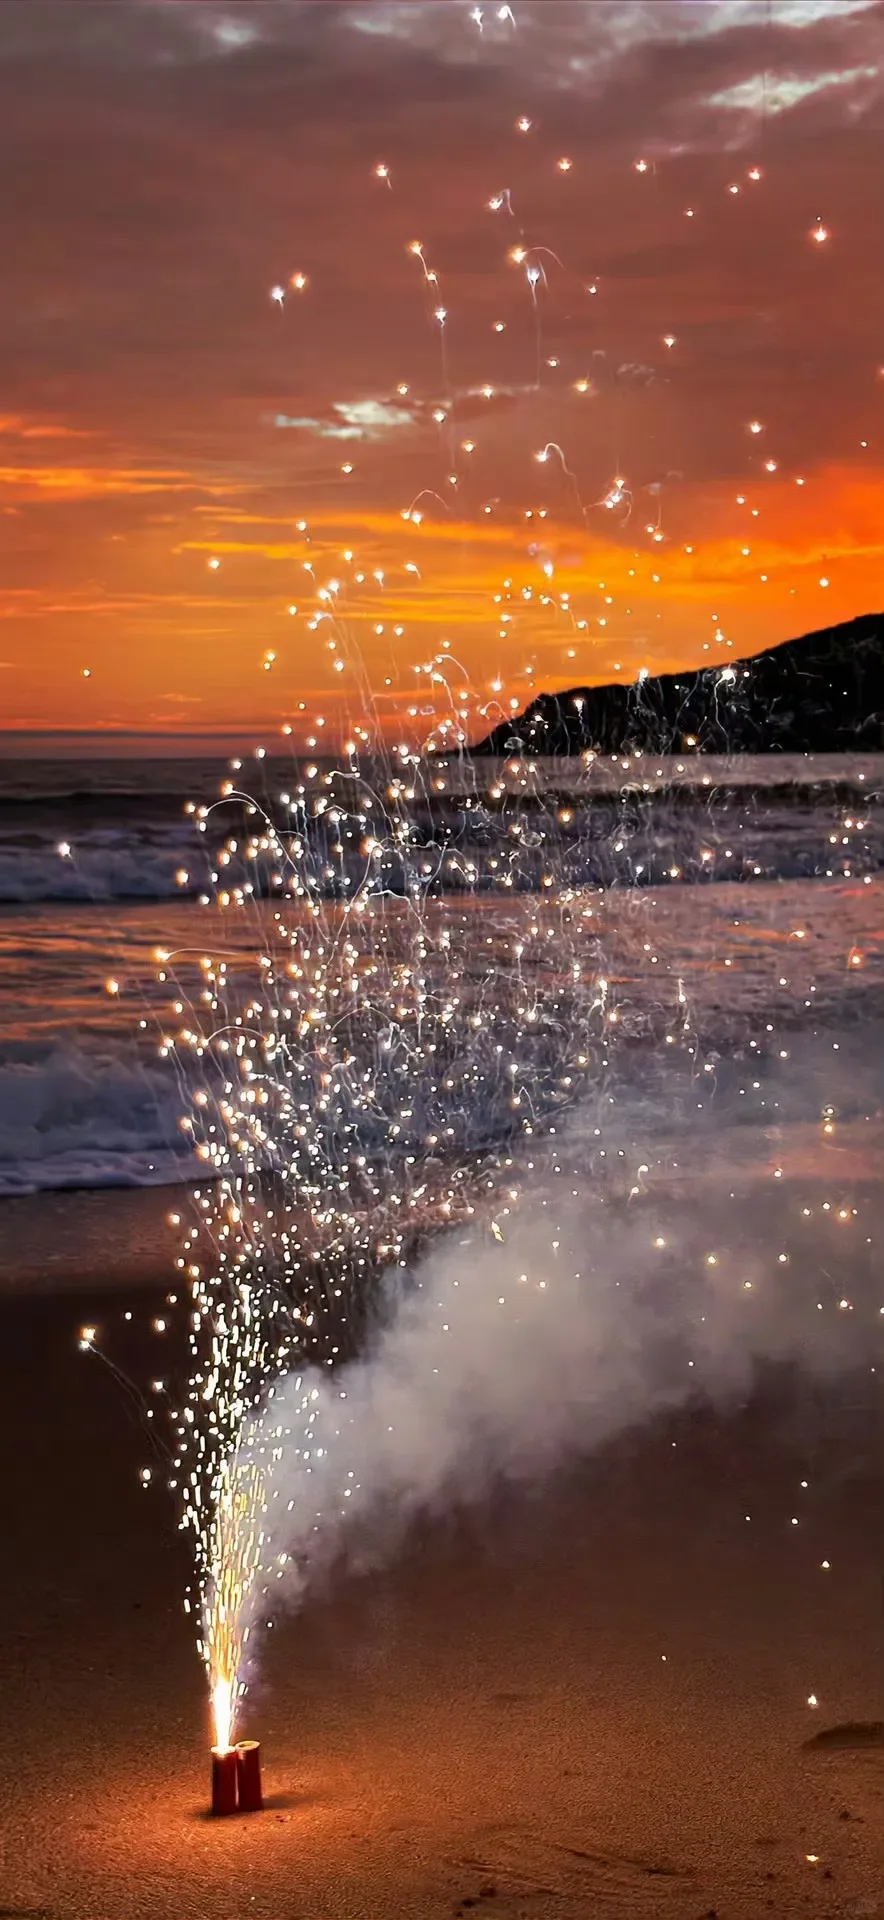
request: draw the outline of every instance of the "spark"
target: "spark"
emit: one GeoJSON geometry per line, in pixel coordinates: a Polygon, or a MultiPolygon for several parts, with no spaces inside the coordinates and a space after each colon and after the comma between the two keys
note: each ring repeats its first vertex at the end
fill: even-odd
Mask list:
{"type": "MultiPolygon", "coordinates": [[[[207,1177],[196,1198],[198,1229],[177,1215],[178,1263],[190,1345],[190,1379],[175,1414],[173,1479],[195,1566],[194,1609],[218,1747],[230,1747],[250,1671],[249,1644],[279,1573],[273,1525],[275,1455],[310,1433],[280,1433],[273,1403],[278,1384],[309,1365],[332,1365],[383,1272],[405,1266],[414,1245],[478,1213],[495,1243],[507,1244],[515,1151],[533,1145],[581,1095],[609,1084],[611,1041],[627,1027],[616,970],[601,978],[598,890],[573,865],[587,838],[582,799],[546,802],[527,759],[516,758],[463,792],[463,753],[484,715],[515,715],[540,671],[529,620],[561,627],[557,670],[581,650],[588,631],[630,615],[613,569],[621,564],[627,597],[653,557],[616,541],[635,504],[626,475],[618,471],[594,506],[619,515],[610,543],[623,555],[581,608],[558,582],[575,563],[555,543],[530,545],[531,585],[511,576],[495,581],[480,702],[437,626],[429,568],[402,554],[415,551],[425,511],[453,514],[485,460],[456,472],[454,446],[472,456],[463,391],[445,378],[442,403],[416,389],[407,416],[438,425],[436,487],[423,487],[401,511],[401,549],[357,550],[299,520],[305,598],[277,610],[304,620],[325,674],[339,676],[359,662],[337,604],[364,590],[357,617],[415,674],[405,699],[397,682],[383,681],[406,734],[391,747],[378,746],[371,699],[348,710],[349,736],[337,757],[325,747],[333,725],[303,700],[281,729],[317,757],[264,763],[256,795],[237,765],[213,807],[192,803],[193,824],[212,860],[205,905],[249,928],[249,967],[208,951],[197,965],[158,947],[153,958],[170,995],[160,1051],[188,1087],[187,1062],[200,1063],[183,1120],[187,1145],[207,1177]],[[475,1122],[489,1085],[506,1097],[506,1145],[490,1147],[475,1122]],[[415,600],[420,651],[393,648],[405,574],[415,600]],[[481,951],[478,914],[454,912],[452,899],[473,903],[486,890],[506,907],[481,951]],[[427,793],[454,795],[458,828],[426,812],[427,793]],[[493,651],[525,642],[514,690],[493,651]],[[178,975],[194,964],[198,983],[189,997],[178,975]],[[499,812],[506,824],[496,840],[487,825],[499,812]],[[512,799],[530,794],[530,817],[512,799]]],[[[554,254],[522,239],[505,256],[524,272],[534,305],[536,367],[563,370],[556,406],[597,391],[587,374],[575,378],[563,336],[553,354],[541,340],[537,289],[554,254]]],[[[682,982],[666,1010],[666,1044],[679,1045],[688,1031],[689,1007],[682,982]]],[[[637,709],[648,704],[650,666],[635,670],[617,639],[615,672],[634,682],[637,709]]],[[[549,440],[532,454],[537,464],[577,483],[561,444],[549,440]]],[[[617,783],[651,786],[654,770],[636,752],[615,769],[617,783]]],[[[723,1246],[699,1257],[723,1290],[732,1265],[723,1246]]],[[[471,404],[523,392],[509,371],[506,386],[470,386],[471,404]]],[[[484,6],[469,15],[481,33],[492,20],[516,25],[511,7],[484,6]]],[[[710,675],[728,709],[740,676],[716,662],[710,675]]],[[[610,849],[639,881],[645,871],[623,833],[610,849]]],[[[641,1193],[652,1159],[635,1156],[624,1193],[641,1193]]],[[[404,243],[434,290],[440,286],[419,239],[404,243]]],[[[718,848],[696,853],[705,880],[720,878],[718,848]]],[[[179,887],[200,886],[197,856],[174,874],[179,887]]],[[[421,313],[444,331],[450,309],[427,301],[421,313]]],[[[508,187],[485,201],[488,211],[513,213],[508,187]]],[[[523,510],[535,533],[549,510],[529,499],[523,510]]],[[[686,874],[682,853],[659,871],[675,884],[686,874]]],[[[843,967],[860,967],[864,949],[841,947],[843,967]]],[[[684,735],[692,769],[702,764],[696,734],[684,735]]],[[[277,652],[257,649],[252,667],[270,671],[277,652]]],[[[654,545],[670,540],[657,519],[645,524],[654,545]]],[[[684,527],[667,551],[693,555],[684,527]]],[[[391,187],[388,162],[376,161],[373,177],[391,187]]],[[[641,479],[634,488],[660,495],[664,482],[641,479]]],[[[158,1337],[174,1324],[171,1312],[152,1322],[158,1337]]],[[[502,505],[490,497],[474,504],[477,517],[502,505]]],[[[81,1328],[80,1346],[92,1350],[97,1329],[81,1328]]],[[[679,337],[650,334],[671,351],[679,337]]],[[[636,174],[658,169],[639,157],[636,174]]]]}
{"type": "MultiPolygon", "coordinates": [[[[360,877],[352,917],[332,939],[336,900],[318,888],[306,822],[296,848],[287,829],[285,849],[266,806],[249,803],[257,817],[255,854],[278,862],[279,898],[311,909],[264,941],[261,988],[245,1004],[246,1030],[262,1048],[260,1075],[248,1044],[231,1057],[227,1035],[235,1026],[223,961],[204,957],[210,1020],[204,1032],[193,1009],[191,1046],[211,1049],[227,1077],[221,1106],[200,1089],[192,1098],[187,1130],[215,1183],[205,1197],[206,1251],[201,1258],[187,1229],[178,1264],[190,1285],[192,1376],[178,1430],[173,1479],[182,1492],[182,1524],[193,1545],[197,1578],[194,1604],[219,1748],[231,1743],[248,1671],[248,1643],[279,1568],[269,1562],[274,1383],[310,1358],[332,1323],[372,1273],[399,1258],[409,1218],[426,1228],[462,1217],[470,1153],[455,1155],[454,1168],[427,1176],[411,1120],[417,1105],[434,1134],[470,1140],[470,1108],[438,1082],[437,1048],[485,1026],[481,977],[474,974],[469,935],[432,916],[434,863],[411,837],[408,809],[412,754],[405,741],[393,750],[387,811],[379,812],[360,780],[357,727],[345,750],[353,798],[332,805],[318,761],[304,767],[305,782],[316,783],[315,822],[329,820],[333,854],[359,822],[360,877]],[[421,965],[413,969],[390,921],[386,870],[392,853],[412,863],[421,965]],[[365,1076],[364,1117],[384,1113],[388,1140],[409,1142],[414,1175],[384,1147],[373,1152],[359,1116],[365,1076]],[[261,1194],[268,1152],[282,1174],[277,1210],[286,1252],[280,1269],[278,1228],[270,1239],[261,1194]],[[327,1124],[345,1096],[355,1119],[341,1159],[327,1124]],[[409,1051],[409,1078],[379,1075],[392,1034],[409,1051]],[[379,1199],[369,1210],[355,1204],[350,1185],[355,1162],[379,1199]],[[277,1016],[282,1008],[294,1015],[284,1060],[279,1056],[277,1016]],[[287,983],[281,1000],[268,988],[271,979],[287,983]],[[321,1250],[322,1268],[315,1268],[309,1249],[321,1250]],[[337,1003],[353,1008],[342,1020],[337,1003]]],[[[505,990],[490,1022],[518,1079],[535,1057],[531,1107],[514,1093],[529,1139],[545,1084],[590,1073],[595,1056],[587,1029],[597,1006],[596,990],[563,1028],[568,1074],[557,1055],[547,1067],[532,1050],[550,1028],[531,1004],[521,1010],[521,971],[509,1007],[505,990]]],[[[440,652],[428,670],[462,702],[470,696],[452,656],[440,652]]],[[[507,1154],[497,1174],[486,1154],[483,1163],[493,1191],[510,1192],[507,1154]]],[[[159,946],[154,961],[166,980],[175,957],[159,946]]],[[[237,893],[218,883],[218,906],[234,911],[237,893]]],[[[467,885],[479,874],[472,856],[457,858],[467,885]]],[[[560,445],[549,442],[542,454],[565,461],[560,445]]],[[[243,851],[235,834],[227,850],[231,863],[243,851]]],[[[555,902],[555,870],[546,857],[551,898],[555,902]]],[[[513,1197],[495,1203],[502,1223],[513,1197]]],[[[328,873],[346,882],[346,869],[330,865],[328,873]]],[[[316,589],[317,596],[339,589],[336,581],[316,589]]],[[[417,497],[406,513],[418,524],[417,497]]]]}
{"type": "Polygon", "coordinates": [[[437,273],[428,267],[424,254],[423,243],[416,240],[408,244],[407,251],[420,261],[426,283],[430,285],[436,285],[438,281],[437,273]]]}
{"type": "Polygon", "coordinates": [[[618,476],[608,491],[598,503],[611,512],[624,503],[628,506],[631,502],[631,495],[624,479],[618,476]]]}

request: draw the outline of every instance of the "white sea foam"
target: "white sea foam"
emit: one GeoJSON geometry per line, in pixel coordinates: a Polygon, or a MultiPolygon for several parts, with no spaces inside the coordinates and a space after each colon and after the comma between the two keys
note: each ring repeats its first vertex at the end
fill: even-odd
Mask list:
{"type": "Polygon", "coordinates": [[[160,1066],[139,1065],[132,1047],[124,1042],[113,1049],[103,1046],[87,1049],[59,1044],[29,1058],[19,1058],[0,1064],[0,1196],[62,1187],[141,1186],[170,1183],[195,1172],[197,1163],[189,1153],[180,1130],[181,1095],[173,1075],[160,1066]]]}
{"type": "MultiPolygon", "coordinates": [[[[839,869],[838,835],[846,798],[835,782],[854,783],[855,802],[845,806],[853,821],[859,808],[864,826],[849,829],[853,871],[877,871],[884,865],[884,810],[875,802],[884,780],[877,761],[862,762],[830,756],[825,769],[783,758],[761,780],[757,761],[689,763],[680,775],[672,762],[610,763],[538,763],[517,774],[494,773],[495,763],[463,763],[445,772],[445,793],[417,791],[413,822],[440,891],[499,893],[506,870],[519,893],[539,889],[552,854],[561,884],[646,886],[668,882],[675,868],[680,883],[751,878],[812,878],[839,869]],[[513,815],[501,822],[498,800],[483,805],[495,784],[527,807],[518,846],[506,837],[513,815]],[[532,807],[543,813],[542,834],[532,835],[532,807]],[[464,809],[464,793],[480,803],[464,809]]],[[[211,817],[209,834],[200,837],[188,817],[170,808],[170,797],[145,795],[143,810],[135,798],[98,795],[45,806],[19,801],[8,817],[0,811],[0,902],[161,900],[211,891],[212,852],[235,824],[223,809],[211,817]]],[[[317,852],[317,875],[330,893],[353,891],[362,879],[364,863],[355,835],[353,847],[330,859],[328,820],[309,814],[305,829],[317,852]]],[[[261,861],[224,870],[226,879],[262,885],[261,861]]],[[[385,876],[393,892],[401,888],[402,877],[391,858],[385,876]]],[[[277,808],[283,833],[294,824],[285,809],[277,808]]]]}

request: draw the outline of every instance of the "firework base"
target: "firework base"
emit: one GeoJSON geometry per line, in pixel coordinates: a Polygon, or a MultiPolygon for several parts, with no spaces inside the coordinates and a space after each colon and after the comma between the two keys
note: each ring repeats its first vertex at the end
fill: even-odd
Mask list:
{"type": "Polygon", "coordinates": [[[235,1814],[238,1809],[238,1760],[236,1750],[212,1748],[212,1770],[211,1809],[214,1816],[223,1817],[235,1814]]]}
{"type": "Polygon", "coordinates": [[[242,1813],[262,1811],[263,1805],[260,1748],[259,1743],[254,1741],[240,1741],[236,1748],[238,1799],[238,1810],[242,1813]]]}

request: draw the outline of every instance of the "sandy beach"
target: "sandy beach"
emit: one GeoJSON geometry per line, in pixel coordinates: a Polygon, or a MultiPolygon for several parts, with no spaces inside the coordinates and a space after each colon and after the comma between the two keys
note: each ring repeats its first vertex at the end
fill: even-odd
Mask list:
{"type": "MultiPolygon", "coordinates": [[[[166,1249],[158,1234],[152,1282],[139,1258],[127,1285],[76,1281],[120,1236],[131,1197],[68,1196],[55,1283],[32,1284],[43,1201],[19,1202],[7,1225],[0,1353],[8,1580],[3,1613],[3,1843],[0,1914],[48,1920],[212,1920],[229,1915],[298,1920],[455,1915],[480,1906],[506,1920],[596,1916],[874,1915],[884,1910],[884,1702],[881,1681],[881,1473],[876,1384],[871,1375],[825,1388],[773,1374],[749,1404],[726,1416],[695,1412],[649,1428],[540,1491],[503,1495],[487,1511],[423,1529],[392,1568],[344,1577],[269,1634],[242,1730],[262,1738],[269,1807],[261,1816],[219,1823],[206,1816],[208,1726],[202,1676],[180,1600],[188,1565],[165,1492],[139,1485],[139,1468],[151,1461],[150,1430],[106,1366],[77,1349],[77,1327],[91,1320],[112,1331],[114,1356],[139,1381],[156,1371],[159,1339],[149,1328],[169,1286],[166,1249]],[[11,1285],[16,1241],[32,1241],[31,1285],[11,1285]]],[[[167,1194],[133,1197],[131,1243],[141,1243],[167,1194]]]]}

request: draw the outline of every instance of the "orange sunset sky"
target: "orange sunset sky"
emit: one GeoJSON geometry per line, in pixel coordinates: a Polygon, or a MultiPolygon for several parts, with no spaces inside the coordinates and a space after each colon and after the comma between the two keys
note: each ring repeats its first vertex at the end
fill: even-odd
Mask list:
{"type": "Polygon", "coordinates": [[[0,753],[148,745],[151,751],[324,726],[330,746],[364,722],[402,739],[435,740],[446,715],[473,736],[537,691],[733,657],[884,604],[884,126],[881,77],[884,7],[864,0],[553,0],[497,5],[138,0],[5,3],[0,60],[0,175],[5,202],[0,360],[0,753]]]}

